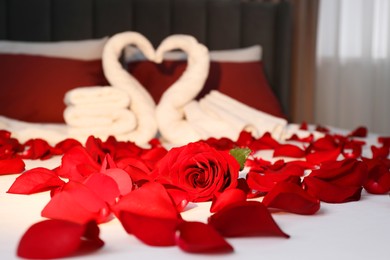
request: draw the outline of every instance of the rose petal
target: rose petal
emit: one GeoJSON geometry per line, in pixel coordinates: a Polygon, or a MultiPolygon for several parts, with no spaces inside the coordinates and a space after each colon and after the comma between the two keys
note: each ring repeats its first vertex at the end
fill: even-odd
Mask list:
{"type": "Polygon", "coordinates": [[[92,174],[83,182],[91,191],[95,192],[96,195],[109,204],[112,205],[116,202],[116,200],[120,195],[120,193],[118,185],[116,181],[112,178],[111,177],[101,173],[95,173],[93,174],[92,174]]]}
{"type": "Polygon", "coordinates": [[[132,234],[142,241],[144,243],[153,246],[171,246],[175,245],[175,235],[177,228],[178,224],[181,222],[181,218],[167,218],[155,216],[152,217],[141,214],[144,212],[135,213],[133,212],[121,211],[118,217],[122,225],[128,234],[132,234]]]}
{"type": "Polygon", "coordinates": [[[371,168],[370,167],[368,178],[365,184],[364,185],[364,189],[373,194],[384,194],[389,192],[390,190],[390,168],[383,164],[379,163],[378,163],[371,168]]]}
{"type": "Polygon", "coordinates": [[[65,220],[83,224],[93,220],[99,223],[105,222],[109,220],[110,212],[105,201],[98,196],[84,184],[72,181],[69,181],[63,188],[62,190],[56,193],[42,211],[41,215],[48,218],[65,220]]]}
{"type": "Polygon", "coordinates": [[[310,215],[316,213],[320,208],[320,202],[318,199],[311,196],[299,186],[293,183],[289,182],[280,182],[269,192],[267,194],[261,202],[267,207],[281,209],[293,213],[305,215],[310,215]]]}
{"type": "Polygon", "coordinates": [[[322,201],[329,203],[341,203],[360,200],[361,195],[362,186],[342,186],[333,184],[314,177],[309,176],[304,178],[303,184],[304,188],[308,193],[322,201]]]}
{"type": "Polygon", "coordinates": [[[355,137],[363,137],[361,138],[367,137],[367,135],[368,131],[366,127],[359,127],[357,128],[350,133],[349,132],[348,136],[355,137]]]}
{"type": "Polygon", "coordinates": [[[24,171],[25,169],[25,164],[21,158],[11,158],[9,159],[0,159],[0,175],[13,174],[20,173],[24,171]]]}
{"type": "MultiPolygon", "coordinates": [[[[66,221],[58,220],[46,220],[35,224],[30,227],[23,236],[18,246],[17,253],[18,257],[44,259],[59,258],[73,255],[78,252],[79,249],[84,249],[80,246],[85,243],[84,241],[88,241],[91,249],[96,249],[101,247],[104,243],[99,238],[84,236],[85,233],[90,233],[86,225],[82,225],[66,221]]],[[[96,225],[90,224],[91,227],[98,229],[96,225]]]]}
{"type": "Polygon", "coordinates": [[[121,195],[123,196],[131,192],[133,188],[133,184],[132,180],[127,172],[121,169],[117,168],[112,168],[104,171],[104,175],[105,174],[113,179],[116,183],[119,189],[121,195]]]}
{"type": "Polygon", "coordinates": [[[258,236],[279,236],[288,238],[289,236],[280,229],[265,206],[261,203],[256,201],[244,201],[246,202],[241,202],[230,205],[217,212],[208,219],[208,223],[214,227],[222,236],[227,237],[258,236]]]}
{"type": "Polygon", "coordinates": [[[64,154],[62,158],[62,162],[61,166],[56,170],[59,176],[73,180],[83,180],[87,176],[92,173],[99,172],[101,166],[95,161],[92,158],[89,154],[86,149],[81,146],[76,146],[71,148],[68,152],[64,154]]]}
{"type": "Polygon", "coordinates": [[[233,248],[212,226],[199,222],[184,222],[179,225],[178,230],[178,234],[176,238],[176,242],[179,247],[183,250],[187,252],[194,253],[226,253],[233,252],[233,248]]]}
{"type": "Polygon", "coordinates": [[[300,158],[305,156],[305,151],[298,147],[298,146],[290,144],[282,144],[284,145],[280,145],[274,149],[273,157],[283,156],[296,158],[300,158]]]}
{"type": "Polygon", "coordinates": [[[263,136],[256,140],[251,143],[248,147],[253,151],[265,150],[269,149],[273,149],[277,148],[280,144],[273,138],[269,132],[268,132],[263,135],[263,136]]]}
{"type": "Polygon", "coordinates": [[[24,159],[47,159],[51,157],[53,155],[57,155],[61,153],[62,152],[58,151],[49,145],[48,142],[42,139],[29,139],[24,145],[24,152],[19,156],[24,159]]]}
{"type": "Polygon", "coordinates": [[[18,177],[16,179],[10,188],[7,192],[15,194],[31,194],[51,190],[55,188],[63,186],[66,183],[60,179],[53,171],[42,167],[38,167],[27,171],[22,174],[18,177]]]}
{"type": "Polygon", "coordinates": [[[214,196],[210,209],[210,212],[214,213],[229,205],[233,203],[244,201],[246,200],[246,194],[243,190],[239,189],[228,189],[223,192],[217,196],[214,196]]]}
{"type": "Polygon", "coordinates": [[[335,161],[339,156],[341,152],[341,150],[340,148],[336,148],[334,149],[321,151],[317,151],[310,153],[306,155],[306,160],[311,163],[314,164],[319,164],[323,162],[330,161],[335,161]]]}
{"type": "Polygon", "coordinates": [[[133,234],[139,239],[145,243],[150,245],[161,246],[175,245],[174,236],[177,226],[182,220],[171,198],[163,186],[158,183],[146,183],[138,189],[133,191],[120,199],[118,203],[112,207],[114,212],[121,222],[127,232],[133,234]]]}
{"type": "Polygon", "coordinates": [[[74,139],[70,138],[68,138],[60,142],[55,145],[55,148],[58,149],[64,153],[65,153],[75,146],[82,146],[82,144],[78,141],[74,139]]]}

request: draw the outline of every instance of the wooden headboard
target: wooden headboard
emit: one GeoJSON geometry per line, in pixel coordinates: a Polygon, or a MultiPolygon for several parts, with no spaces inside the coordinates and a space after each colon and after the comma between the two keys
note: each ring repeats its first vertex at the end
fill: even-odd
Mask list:
{"type": "Polygon", "coordinates": [[[265,66],[266,74],[275,93],[281,102],[284,112],[289,116],[290,94],[291,19],[291,5],[287,2],[281,1],[277,3],[252,0],[0,0],[0,39],[24,41],[55,41],[89,39],[112,35],[119,32],[133,30],[143,34],[156,46],[168,35],[179,33],[189,34],[194,36],[211,50],[230,49],[260,44],[263,49],[263,59],[265,66]]]}

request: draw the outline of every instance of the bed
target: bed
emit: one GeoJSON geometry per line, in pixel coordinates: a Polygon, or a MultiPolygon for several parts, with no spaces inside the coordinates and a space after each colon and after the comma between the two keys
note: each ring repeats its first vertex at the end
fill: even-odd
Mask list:
{"type": "MultiPolygon", "coordinates": [[[[19,50],[28,44],[35,43],[43,46],[28,49],[44,49],[45,56],[41,58],[40,53],[17,53],[15,58],[13,53],[2,53],[0,44],[0,66],[3,72],[0,81],[2,114],[19,120],[42,124],[62,123],[63,97],[70,85],[108,85],[101,63],[101,51],[108,37],[127,31],[136,31],[145,36],[155,49],[168,36],[174,34],[185,34],[193,36],[211,51],[241,49],[257,45],[261,45],[261,70],[254,70],[263,73],[282,117],[289,119],[290,100],[291,42],[293,5],[288,1],[216,0],[39,0],[32,1],[14,0],[0,0],[0,40],[19,50]],[[5,89],[6,84],[15,84],[15,77],[19,82],[27,79],[18,90],[5,89]],[[45,82],[40,80],[45,73],[53,76],[45,82]],[[69,49],[78,49],[76,56],[69,56],[69,49]],[[37,102],[34,92],[46,98],[37,102]],[[63,92],[53,91],[54,83],[63,92]],[[21,65],[27,56],[30,63],[21,65]],[[38,83],[33,87],[31,82],[34,78],[38,83]],[[24,84],[31,85],[28,93],[24,84]],[[58,78],[67,84],[59,85],[58,78]],[[22,78],[14,75],[21,72],[22,78]],[[59,43],[54,48],[51,43],[59,43]]],[[[290,235],[289,239],[265,236],[255,236],[226,239],[234,248],[234,252],[225,254],[187,253],[177,247],[148,246],[132,235],[127,234],[117,218],[100,225],[100,237],[105,243],[104,247],[90,254],[77,253],[71,257],[77,259],[122,259],[126,257],[138,257],[148,259],[158,257],[163,259],[180,258],[196,259],[203,258],[251,259],[255,258],[278,259],[294,258],[307,259],[368,259],[388,259],[387,244],[390,230],[387,220],[390,213],[388,190],[379,195],[374,195],[363,189],[360,200],[344,203],[321,202],[321,209],[313,215],[305,215],[289,213],[282,210],[272,210],[272,216],[283,231],[290,235]]],[[[17,259],[16,251],[21,237],[32,224],[42,221],[41,212],[50,200],[49,192],[44,192],[26,196],[6,193],[19,175],[5,175],[0,176],[0,201],[1,213],[0,258],[5,259],[17,259]]],[[[364,134],[364,129],[357,131],[329,127],[332,137],[343,136],[350,139],[365,142],[359,157],[373,158],[376,150],[372,146],[384,151],[384,161],[388,160],[389,140],[374,133],[364,134]]],[[[190,204],[181,214],[186,221],[198,221],[206,223],[210,214],[211,201],[190,204]]],[[[26,170],[43,167],[51,170],[61,165],[61,156],[57,155],[44,160],[39,156],[35,159],[24,159],[26,170]]],[[[259,149],[255,157],[277,162],[280,158],[291,162],[298,157],[285,151],[275,156],[273,149],[259,149]]],[[[323,136],[324,131],[314,131],[316,126],[292,125],[288,126],[290,135],[297,132],[305,137],[312,132],[323,136]]],[[[250,105],[254,97],[257,102],[261,97],[234,85],[231,89],[239,100],[245,92],[250,99],[241,101],[250,105]]],[[[307,148],[303,141],[284,138],[283,144],[294,144],[302,149],[307,148]]],[[[35,127],[18,135],[18,140],[28,139],[35,127]]],[[[221,61],[214,60],[214,72],[225,68],[221,61]]],[[[143,75],[137,68],[129,73],[139,73],[139,80],[145,84],[150,74],[142,80],[143,75]]],[[[247,72],[240,63],[233,71],[247,72]]],[[[121,57],[124,66],[128,66],[125,53],[121,57]]],[[[24,124],[15,124],[15,129],[25,128],[24,124]]],[[[347,151],[354,155],[353,147],[346,147],[347,151]]],[[[240,174],[246,174],[245,169],[240,174]]]]}

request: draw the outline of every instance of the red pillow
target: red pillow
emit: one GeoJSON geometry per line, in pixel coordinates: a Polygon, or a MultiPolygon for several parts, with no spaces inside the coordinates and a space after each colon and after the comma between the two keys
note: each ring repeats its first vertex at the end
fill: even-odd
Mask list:
{"type": "Polygon", "coordinates": [[[0,115],[6,116],[11,118],[29,122],[64,122],[63,116],[63,112],[65,105],[63,101],[64,95],[68,90],[82,86],[97,86],[108,85],[103,73],[101,60],[81,60],[62,58],[30,55],[10,54],[0,54],[0,115]]]}
{"type": "MultiPolygon", "coordinates": [[[[263,65],[261,61],[240,62],[233,62],[211,61],[209,75],[203,89],[197,98],[201,98],[211,90],[217,90],[239,101],[252,107],[272,115],[285,118],[280,104],[269,85],[264,74],[263,65]]],[[[150,93],[157,103],[164,91],[178,79],[185,69],[187,64],[186,61],[178,61],[166,60],[159,64],[149,61],[137,61],[128,63],[128,70],[150,93]]]]}

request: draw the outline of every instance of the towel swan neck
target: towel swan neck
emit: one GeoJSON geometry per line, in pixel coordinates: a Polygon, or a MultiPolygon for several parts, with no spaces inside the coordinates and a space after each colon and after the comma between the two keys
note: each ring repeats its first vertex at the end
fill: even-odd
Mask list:
{"type": "Polygon", "coordinates": [[[185,118],[184,109],[185,105],[189,104],[199,93],[202,89],[207,78],[209,71],[210,61],[208,49],[197,41],[194,37],[187,35],[173,35],[168,37],[161,43],[156,52],[155,59],[156,62],[161,62],[163,58],[163,53],[176,49],[180,49],[187,54],[187,66],[181,77],[166,90],[162,96],[159,103],[156,108],[156,117],[158,126],[162,136],[168,141],[172,143],[185,143],[189,141],[194,141],[198,140],[202,137],[185,118]]]}
{"type": "Polygon", "coordinates": [[[155,52],[151,43],[142,35],[136,32],[124,32],[112,36],[107,42],[103,50],[102,57],[102,62],[104,73],[111,86],[125,90],[129,95],[131,99],[130,109],[134,112],[137,122],[137,128],[129,134],[125,138],[140,144],[145,144],[157,134],[157,124],[155,118],[155,102],[151,96],[138,81],[125,70],[119,60],[125,47],[129,45],[135,45],[141,50],[148,59],[154,60],[155,52]]]}

